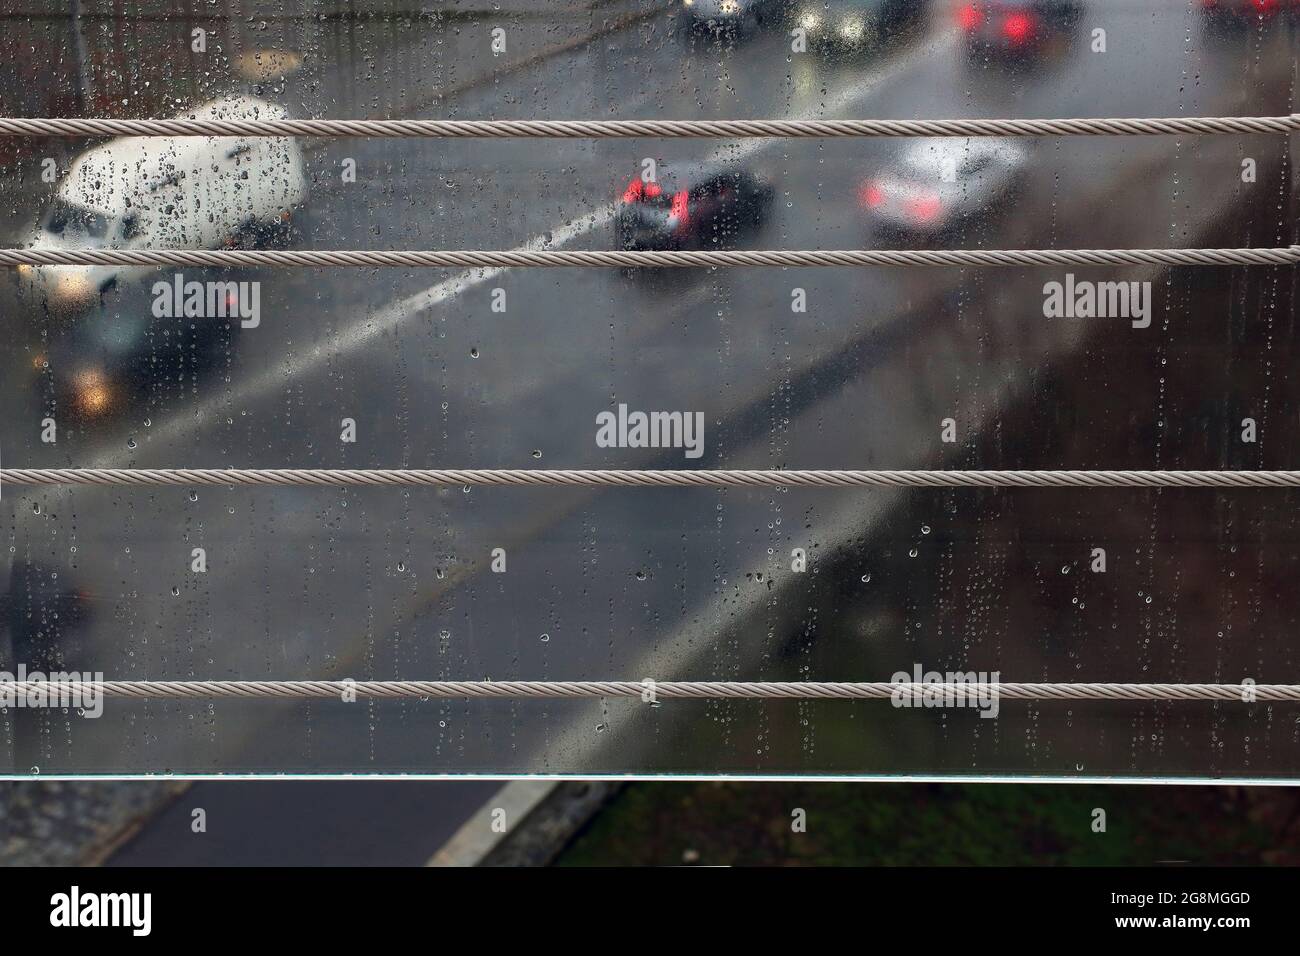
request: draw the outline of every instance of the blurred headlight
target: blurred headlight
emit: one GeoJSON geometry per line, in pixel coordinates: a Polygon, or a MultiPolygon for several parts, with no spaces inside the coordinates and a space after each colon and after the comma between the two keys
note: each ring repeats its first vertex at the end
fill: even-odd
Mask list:
{"type": "Polygon", "coordinates": [[[861,39],[865,31],[865,25],[862,19],[855,17],[844,18],[839,25],[839,32],[842,38],[849,41],[857,41],[861,39]]]}
{"type": "Polygon", "coordinates": [[[815,31],[820,27],[821,21],[819,14],[809,11],[802,14],[798,19],[798,25],[806,31],[810,33],[815,31]]]}
{"type": "Polygon", "coordinates": [[[245,52],[235,57],[233,64],[236,71],[246,79],[265,82],[286,76],[297,71],[303,63],[303,56],[295,51],[270,49],[260,49],[245,52]]]}
{"type": "Polygon", "coordinates": [[[78,372],[73,378],[73,394],[72,399],[77,411],[86,416],[95,416],[105,413],[113,404],[113,389],[107,377],[98,369],[85,369],[78,372]]]}
{"type": "Polygon", "coordinates": [[[734,15],[739,11],[740,7],[738,0],[721,0],[719,7],[720,12],[725,15],[734,15]]]}
{"type": "Polygon", "coordinates": [[[49,292],[51,298],[57,301],[72,303],[91,298],[93,294],[93,286],[88,275],[82,270],[61,270],[53,274],[49,292]]]}

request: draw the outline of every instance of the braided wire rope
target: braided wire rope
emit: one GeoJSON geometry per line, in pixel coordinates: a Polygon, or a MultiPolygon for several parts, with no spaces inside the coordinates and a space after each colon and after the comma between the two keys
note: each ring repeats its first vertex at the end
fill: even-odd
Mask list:
{"type": "Polygon", "coordinates": [[[428,120],[176,118],[170,119],[44,118],[0,118],[0,136],[81,137],[124,136],[256,136],[416,138],[816,138],[851,137],[1086,136],[1268,134],[1300,132],[1300,114],[1273,116],[1219,117],[906,120],[862,119],[838,120],[428,120]]]}
{"type": "Polygon", "coordinates": [[[711,470],[592,469],[588,470],[496,469],[244,469],[167,468],[159,469],[107,468],[0,468],[0,484],[27,485],[167,486],[430,486],[434,487],[475,486],[553,487],[570,486],[654,487],[794,487],[827,488],[871,487],[992,488],[1300,488],[1300,471],[1182,470],[711,470]]]}
{"type": "Polygon", "coordinates": [[[102,680],[30,680],[0,682],[0,693],[20,697],[59,694],[112,698],[205,699],[437,699],[460,698],[522,699],[576,698],[715,699],[860,699],[941,700],[948,703],[997,697],[1020,700],[1232,701],[1300,701],[1300,684],[1153,683],[949,682],[927,683],[797,681],[793,682],[748,681],[558,680],[507,681],[297,680],[102,680]]]}
{"type": "Polygon", "coordinates": [[[233,249],[199,250],[169,249],[0,249],[0,266],[90,265],[158,266],[391,267],[494,268],[527,267],[635,267],[645,268],[899,266],[1165,265],[1174,266],[1251,265],[1292,265],[1300,263],[1300,245],[1271,248],[1220,248],[1009,250],[942,249],[938,250],[634,250],[255,250],[233,249]]]}

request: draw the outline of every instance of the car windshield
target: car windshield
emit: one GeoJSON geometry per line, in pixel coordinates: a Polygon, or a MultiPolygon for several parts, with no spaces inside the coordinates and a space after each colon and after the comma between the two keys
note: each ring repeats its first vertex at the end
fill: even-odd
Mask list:
{"type": "Polygon", "coordinates": [[[85,239],[100,240],[104,239],[108,232],[110,221],[108,217],[87,207],[61,199],[56,199],[47,216],[44,227],[45,231],[55,236],[79,236],[85,239]]]}

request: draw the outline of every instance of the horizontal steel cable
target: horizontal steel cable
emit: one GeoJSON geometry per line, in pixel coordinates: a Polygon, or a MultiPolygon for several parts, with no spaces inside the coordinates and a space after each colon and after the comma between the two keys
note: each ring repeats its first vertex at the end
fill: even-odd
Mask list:
{"type": "Polygon", "coordinates": [[[0,485],[362,485],[453,486],[457,485],[568,486],[602,485],[629,488],[877,488],[1300,488],[1300,471],[992,471],[926,470],[867,471],[841,470],[762,470],[648,470],[644,468],[591,468],[587,470],[542,470],[538,468],[0,468],[0,485]]]}
{"type": "Polygon", "coordinates": [[[785,267],[876,266],[1231,265],[1291,265],[1300,263],[1300,245],[1272,248],[1220,248],[1009,250],[694,250],[650,251],[593,250],[338,250],[26,249],[0,249],[0,266],[65,265],[351,267],[436,267],[459,268],[556,267],[725,267],[748,266],[785,267]]]}
{"type": "Polygon", "coordinates": [[[425,138],[785,138],[1025,136],[1094,136],[1244,134],[1274,134],[1300,131],[1300,114],[1273,116],[1219,117],[912,120],[855,119],[845,120],[460,120],[217,119],[0,118],[0,136],[80,137],[117,136],[255,136],[425,138]]]}
{"type": "Polygon", "coordinates": [[[0,683],[0,693],[27,697],[61,692],[70,695],[98,694],[108,698],[210,699],[219,698],[321,699],[484,698],[555,698],[650,697],[657,699],[822,699],[941,698],[950,702],[974,699],[995,692],[1000,698],[1029,700],[1248,701],[1300,701],[1300,684],[1144,683],[1058,683],[990,682],[975,684],[953,682],[927,683],[790,681],[576,681],[554,680],[529,681],[271,680],[125,680],[89,681],[27,680],[0,683]]]}
{"type": "Polygon", "coordinates": [[[1179,470],[709,470],[592,469],[588,470],[494,469],[243,469],[168,468],[156,469],[116,468],[0,468],[0,485],[199,486],[503,486],[534,487],[587,486],[647,487],[980,487],[1065,488],[1300,488],[1300,471],[1179,470]]]}

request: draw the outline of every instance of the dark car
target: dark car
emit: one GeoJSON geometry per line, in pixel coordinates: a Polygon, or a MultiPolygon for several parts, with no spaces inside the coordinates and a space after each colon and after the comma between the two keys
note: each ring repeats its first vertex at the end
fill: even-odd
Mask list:
{"type": "Polygon", "coordinates": [[[766,27],[771,28],[778,27],[786,21],[792,0],[682,0],[682,25],[691,32],[717,36],[740,36],[766,27]]]}
{"type": "Polygon", "coordinates": [[[1042,53],[1053,45],[1066,41],[1082,17],[1083,8],[1079,0],[973,0],[958,7],[958,24],[964,32],[969,52],[976,56],[1032,57],[1042,53]]]}
{"type": "MultiPolygon", "coordinates": [[[[34,371],[55,407],[86,423],[110,419],[152,400],[163,401],[184,395],[197,377],[205,374],[232,351],[240,319],[214,315],[158,318],[153,313],[150,296],[141,288],[114,289],[103,297],[99,309],[75,321],[52,326],[41,351],[34,360],[34,371]]],[[[233,273],[209,273],[224,278],[233,273]]],[[[209,275],[195,270],[191,276],[209,275]]]]}
{"type": "Polygon", "coordinates": [[[829,52],[851,53],[881,49],[904,29],[922,19],[926,8],[925,0],[809,0],[795,3],[791,16],[794,28],[802,31],[809,48],[829,52]]]}
{"type": "Polygon", "coordinates": [[[1300,12],[1300,3],[1295,0],[1198,0],[1207,20],[1214,25],[1226,27],[1234,27],[1265,24],[1280,19],[1288,12],[1300,12]]]}
{"type": "Polygon", "coordinates": [[[739,238],[758,229],[767,219],[774,194],[773,186],[749,171],[699,168],[679,175],[661,165],[653,178],[634,177],[624,189],[616,218],[617,242],[623,250],[660,250],[727,247],[739,238]]]}

